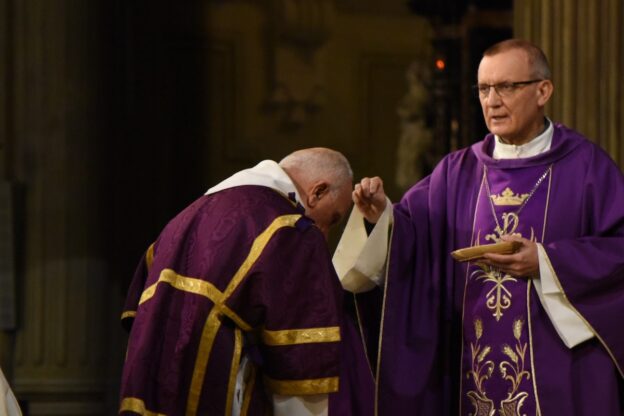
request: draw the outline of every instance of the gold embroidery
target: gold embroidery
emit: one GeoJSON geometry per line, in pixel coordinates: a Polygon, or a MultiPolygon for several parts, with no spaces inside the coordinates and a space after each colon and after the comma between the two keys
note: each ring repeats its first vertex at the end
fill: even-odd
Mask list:
{"type": "Polygon", "coordinates": [[[528,396],[526,392],[517,392],[524,377],[530,380],[530,373],[524,369],[525,365],[525,356],[527,347],[527,343],[521,343],[520,339],[522,334],[522,330],[524,323],[522,319],[516,319],[513,324],[513,333],[516,340],[515,349],[505,343],[501,350],[511,361],[502,361],[499,365],[499,369],[503,378],[511,383],[511,387],[508,393],[507,398],[501,401],[499,412],[503,416],[519,416],[521,407],[528,396]]]}
{"type": "Polygon", "coordinates": [[[476,339],[475,344],[471,342],[472,368],[467,374],[467,378],[472,377],[476,390],[466,393],[475,409],[473,416],[494,416],[494,405],[491,399],[488,398],[483,386],[483,382],[491,377],[491,376],[496,365],[490,360],[484,362],[485,358],[491,351],[491,346],[485,346],[482,350],[479,342],[483,332],[482,321],[478,318],[474,320],[475,335],[476,339]]]}
{"type": "Polygon", "coordinates": [[[276,380],[265,376],[264,379],[266,385],[272,393],[283,395],[297,396],[298,395],[323,394],[336,392],[338,391],[339,383],[338,377],[333,377],[316,379],[296,380],[276,380]]]}
{"type": "Polygon", "coordinates": [[[145,404],[142,399],[131,397],[126,397],[121,401],[119,412],[126,411],[130,411],[138,414],[144,416],[167,416],[164,414],[150,411],[145,408],[145,404]]]}
{"type": "Polygon", "coordinates": [[[502,228],[497,220],[494,233],[490,234],[486,234],[485,240],[489,241],[498,242],[502,241],[501,237],[505,235],[521,235],[515,232],[519,224],[519,218],[517,214],[512,212],[506,212],[502,214],[503,223],[502,228]]]}
{"type": "Polygon", "coordinates": [[[490,197],[494,205],[501,206],[518,206],[522,204],[528,197],[530,193],[522,194],[514,194],[509,186],[502,191],[500,195],[491,195],[490,197]]]}
{"type": "Polygon", "coordinates": [[[495,285],[486,294],[486,305],[489,310],[493,312],[493,315],[498,322],[503,315],[503,311],[507,309],[511,306],[512,293],[503,284],[507,282],[517,282],[517,280],[508,274],[504,274],[498,270],[490,266],[482,264],[478,266],[479,268],[471,274],[471,278],[475,278],[477,280],[482,280],[484,283],[489,282],[495,285]]]}
{"type": "MultiPolygon", "coordinates": [[[[476,245],[480,240],[480,229],[477,233],[476,240],[475,237],[476,223],[478,216],[481,203],[477,202],[474,214],[471,235],[471,244],[476,245]]],[[[461,323],[465,322],[465,313],[466,297],[469,279],[469,275],[470,267],[466,267],[464,282],[464,287],[462,301],[462,308],[461,323]]],[[[460,385],[459,392],[460,414],[463,414],[463,407],[462,405],[463,401],[461,395],[463,391],[463,379],[464,381],[462,365],[460,365],[460,377],[459,375],[460,385]]],[[[477,201],[481,201],[481,197],[486,178],[484,174],[477,196],[477,201]]],[[[462,345],[460,363],[464,363],[464,354],[466,349],[462,345]]],[[[464,326],[462,323],[461,328],[461,339],[464,340],[464,326]]]]}
{"type": "MultiPolygon", "coordinates": [[[[522,332],[524,324],[523,319],[515,319],[513,325],[513,334],[517,344],[513,348],[507,344],[502,345],[501,352],[510,359],[499,362],[498,368],[502,378],[512,384],[505,399],[501,400],[498,411],[501,416],[521,416],[520,410],[529,394],[519,390],[522,381],[525,377],[528,381],[531,377],[531,373],[525,369],[526,352],[528,344],[521,342],[522,332]]],[[[471,369],[467,374],[467,378],[472,378],[476,389],[466,393],[474,408],[473,416],[494,416],[495,412],[494,403],[491,399],[487,397],[487,392],[483,385],[486,380],[490,379],[496,366],[494,362],[486,359],[492,350],[489,345],[482,347],[480,343],[483,332],[483,323],[478,317],[474,323],[476,341],[470,343],[472,359],[471,369]]]]}
{"type": "Polygon", "coordinates": [[[340,327],[327,327],[325,328],[320,328],[298,329],[274,331],[267,330],[263,330],[261,334],[264,344],[273,346],[302,344],[311,343],[334,342],[340,341],[340,327]]]}
{"type": "MultiPolygon", "coordinates": [[[[511,305],[512,294],[503,284],[507,282],[518,282],[511,275],[503,273],[497,269],[484,264],[476,264],[480,268],[471,274],[471,278],[485,282],[495,283],[493,287],[486,295],[486,305],[492,312],[498,322],[503,315],[503,310],[508,309],[511,305]]],[[[494,233],[485,235],[485,239],[496,242],[502,241],[502,236],[507,235],[513,235],[522,237],[522,233],[515,233],[519,223],[519,216],[515,213],[506,213],[502,214],[503,224],[502,228],[497,222],[494,233]]],[[[536,241],[533,227],[531,227],[530,241],[536,241]]]]}

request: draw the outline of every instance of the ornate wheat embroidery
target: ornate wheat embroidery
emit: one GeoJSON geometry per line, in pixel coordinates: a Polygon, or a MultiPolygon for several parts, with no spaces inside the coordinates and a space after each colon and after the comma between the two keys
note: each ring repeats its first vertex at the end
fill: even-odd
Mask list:
{"type": "Polygon", "coordinates": [[[493,416],[495,411],[494,404],[487,396],[483,386],[483,382],[491,377],[495,367],[494,361],[488,360],[484,360],[491,351],[491,346],[486,346],[482,349],[480,342],[483,332],[483,323],[478,317],[474,322],[476,342],[470,344],[471,348],[472,362],[472,368],[467,374],[467,379],[472,377],[476,390],[472,390],[466,393],[474,407],[474,411],[473,416],[493,416]]]}
{"type": "Polygon", "coordinates": [[[513,331],[516,344],[513,348],[507,344],[503,344],[502,351],[510,360],[502,361],[499,365],[500,372],[503,378],[511,383],[507,398],[501,401],[499,411],[501,416],[519,416],[523,403],[528,396],[527,392],[519,391],[520,384],[525,376],[528,381],[530,378],[530,372],[525,370],[525,359],[527,347],[527,343],[521,343],[522,328],[525,322],[521,319],[516,319],[513,324],[513,331]]]}
{"type": "Polygon", "coordinates": [[[504,343],[500,350],[508,359],[502,361],[497,365],[502,379],[510,384],[506,398],[500,401],[498,410],[496,409],[493,401],[488,397],[484,382],[492,377],[496,365],[493,360],[485,360],[493,349],[488,345],[482,346],[480,342],[483,335],[483,324],[480,318],[474,320],[475,341],[470,343],[472,361],[471,370],[467,372],[466,376],[473,381],[475,388],[466,393],[474,408],[470,416],[493,416],[497,414],[501,416],[526,416],[521,414],[521,409],[529,394],[519,389],[523,379],[529,380],[531,376],[530,372],[525,369],[525,361],[528,344],[521,341],[524,321],[521,317],[513,321],[513,334],[516,341],[514,347],[504,343]]]}

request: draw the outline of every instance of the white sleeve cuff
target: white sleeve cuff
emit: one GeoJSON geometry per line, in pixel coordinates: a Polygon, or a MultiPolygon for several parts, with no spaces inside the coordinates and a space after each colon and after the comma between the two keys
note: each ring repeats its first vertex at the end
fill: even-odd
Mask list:
{"type": "Polygon", "coordinates": [[[363,216],[355,206],[353,209],[333,257],[333,263],[344,289],[354,293],[367,292],[377,286],[383,285],[385,277],[385,268],[388,249],[389,230],[393,220],[392,202],[387,198],[386,207],[371,233],[367,237],[363,216]]]}
{"type": "Polygon", "coordinates": [[[328,394],[318,394],[320,395],[300,396],[289,396],[273,395],[274,412],[274,416],[328,416],[328,394]]]}
{"type": "Polygon", "coordinates": [[[563,342],[569,349],[595,336],[590,328],[571,306],[558,286],[549,263],[546,251],[541,244],[538,243],[538,254],[540,278],[532,280],[534,284],[542,305],[563,342]]]}

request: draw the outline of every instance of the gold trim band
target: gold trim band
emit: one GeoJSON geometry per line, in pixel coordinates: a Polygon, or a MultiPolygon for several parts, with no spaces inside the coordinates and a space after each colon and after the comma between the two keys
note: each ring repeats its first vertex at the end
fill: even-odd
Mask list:
{"type": "Polygon", "coordinates": [[[265,376],[264,379],[266,385],[272,393],[283,395],[299,395],[322,394],[337,392],[339,387],[339,378],[335,377],[301,380],[276,380],[265,376]]]}
{"type": "Polygon", "coordinates": [[[293,227],[301,217],[300,213],[291,215],[284,215],[276,218],[254,241],[247,257],[242,264],[239,269],[231,280],[224,293],[226,299],[236,290],[236,289],[250,269],[260,256],[275,232],[284,227],[293,227]]]}
{"type": "Polygon", "coordinates": [[[121,316],[121,318],[122,320],[128,318],[133,318],[136,316],[137,312],[135,311],[124,311],[121,316]]]}
{"type": "MultiPolygon", "coordinates": [[[[224,302],[235,290],[242,281],[261,254],[273,235],[281,228],[288,226],[292,227],[301,217],[300,213],[295,215],[286,215],[276,218],[254,241],[247,257],[231,280],[224,293],[221,292],[209,282],[193,278],[173,279],[174,283],[168,282],[178,289],[200,294],[209,297],[215,303],[215,307],[210,312],[205,324],[201,339],[191,382],[186,413],[187,416],[196,416],[201,392],[205,377],[206,369],[215,338],[221,324],[219,313],[225,309],[224,302]]],[[[154,287],[154,292],[158,282],[146,290],[146,292],[154,287]]],[[[171,271],[176,277],[175,272],[171,271]]]]}
{"type": "Polygon", "coordinates": [[[281,330],[277,331],[263,330],[261,334],[262,340],[265,345],[273,346],[305,344],[312,343],[321,343],[336,342],[340,341],[340,327],[324,327],[322,328],[296,329],[288,330],[281,330]]]}
{"type": "Polygon", "coordinates": [[[147,301],[153,297],[156,291],[157,285],[160,283],[167,283],[179,290],[204,296],[210,299],[216,304],[223,302],[223,293],[219,291],[216,287],[209,282],[201,279],[193,278],[180,275],[170,269],[163,269],[157,282],[148,287],[143,293],[140,298],[139,305],[147,301]]]}
{"type": "Polygon", "coordinates": [[[150,411],[145,408],[145,404],[142,399],[131,397],[126,397],[121,401],[119,412],[126,411],[130,411],[138,414],[144,416],[167,416],[164,414],[150,411]]]}
{"type": "Polygon", "coordinates": [[[205,376],[207,366],[216,335],[221,325],[218,309],[213,308],[209,314],[204,326],[199,346],[188,396],[186,416],[193,416],[197,414],[198,407],[205,376]]]}
{"type": "Polygon", "coordinates": [[[154,255],[154,244],[156,243],[152,243],[148,248],[146,252],[145,259],[148,272],[151,267],[153,263],[154,255]]]}
{"type": "Polygon", "coordinates": [[[226,399],[226,415],[231,415],[235,393],[236,385],[236,381],[240,366],[243,340],[241,331],[239,328],[235,328],[234,333],[234,349],[231,362],[230,373],[228,388],[226,399]]]}

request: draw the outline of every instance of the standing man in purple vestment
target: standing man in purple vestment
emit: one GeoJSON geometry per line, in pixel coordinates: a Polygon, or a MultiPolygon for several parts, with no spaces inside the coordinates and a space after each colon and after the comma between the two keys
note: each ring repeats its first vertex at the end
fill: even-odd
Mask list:
{"type": "Polygon", "coordinates": [[[333,260],[344,287],[354,292],[378,290],[383,298],[376,379],[378,415],[567,415],[621,415],[624,360],[624,180],[621,171],[603,150],[576,132],[545,117],[544,108],[554,89],[548,62],[542,51],[530,42],[512,39],[486,49],[479,66],[476,87],[489,133],[484,140],[446,156],[428,177],[413,186],[394,207],[387,201],[380,178],[364,178],[352,192],[356,206],[333,260]],[[459,248],[479,246],[514,240],[521,246],[512,254],[489,253],[474,263],[459,263],[448,254],[459,248]],[[375,226],[368,235],[362,217],[375,226]]]}
{"type": "Polygon", "coordinates": [[[342,290],[332,264],[326,241],[329,228],[341,219],[351,207],[352,170],[342,154],[324,147],[296,151],[277,163],[266,159],[255,167],[237,173],[211,189],[175,217],[146,252],[131,284],[122,319],[130,334],[122,378],[120,415],[328,415],[328,397],[338,391],[342,342],[342,290]]]}

